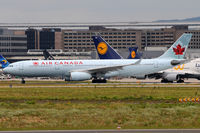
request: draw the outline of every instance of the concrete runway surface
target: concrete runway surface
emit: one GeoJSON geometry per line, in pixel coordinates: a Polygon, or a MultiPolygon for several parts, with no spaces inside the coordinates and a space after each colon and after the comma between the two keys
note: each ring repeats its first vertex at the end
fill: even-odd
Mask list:
{"type": "Polygon", "coordinates": [[[40,130],[32,131],[0,131],[0,133],[200,133],[200,129],[128,129],[126,130],[44,130],[38,131],[40,130]]]}
{"type": "MultiPolygon", "coordinates": [[[[116,82],[118,83],[104,83],[107,84],[128,84],[126,83],[131,84],[136,84],[140,83],[145,84],[159,84],[161,83],[161,79],[156,79],[158,80],[152,79],[147,79],[141,80],[130,78],[125,78],[121,79],[110,79],[107,81],[116,82]]],[[[41,84],[45,84],[46,81],[46,83],[46,84],[50,84],[48,83],[47,82],[50,81],[65,81],[61,79],[39,79],[29,78],[25,78],[25,81],[32,81],[33,84],[35,80],[36,81],[45,81],[44,83],[41,84]]],[[[186,84],[194,83],[199,84],[200,82],[200,80],[195,79],[193,78],[189,78],[191,79],[186,79],[184,80],[186,84]]],[[[58,84],[89,84],[87,83],[81,82],[79,83],[71,81],[70,82],[56,83],[58,84]]],[[[1,81],[19,81],[20,84],[21,80],[20,78],[16,79],[4,79],[1,81]]],[[[55,83],[49,83],[51,84],[55,84],[55,83]]],[[[91,80],[88,81],[91,83],[91,80]]],[[[176,84],[176,81],[173,82],[176,84]]],[[[179,82],[178,84],[180,84],[179,82]]]]}
{"type": "MultiPolygon", "coordinates": [[[[97,84],[91,84],[83,85],[82,83],[70,84],[66,84],[54,83],[50,85],[46,86],[46,84],[44,84],[36,83],[38,85],[34,85],[36,84],[34,83],[28,83],[27,82],[28,86],[23,84],[17,85],[18,86],[12,85],[12,87],[17,88],[37,88],[35,87],[42,88],[46,88],[44,87],[53,88],[84,88],[108,88],[106,87],[113,88],[139,88],[144,87],[148,88],[155,87],[169,87],[167,88],[180,87],[184,88],[193,87],[200,87],[200,84],[181,83],[181,84],[174,83],[172,84],[154,84],[145,84],[147,83],[141,84],[130,84],[124,83],[126,84],[118,83],[109,83],[101,84],[103,83],[97,84]]],[[[7,88],[11,88],[11,86],[9,85],[2,85],[4,86],[0,86],[2,89],[2,87],[7,88]]]]}

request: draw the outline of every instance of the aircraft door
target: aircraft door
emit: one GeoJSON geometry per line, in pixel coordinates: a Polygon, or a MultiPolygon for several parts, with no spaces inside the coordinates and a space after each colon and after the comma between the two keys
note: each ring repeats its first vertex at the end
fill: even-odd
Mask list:
{"type": "Polygon", "coordinates": [[[200,62],[198,62],[198,64],[197,62],[195,66],[197,71],[200,72],[200,62]]]}
{"type": "Polygon", "coordinates": [[[158,62],[156,61],[154,61],[154,68],[158,68],[158,62]]]}
{"type": "Polygon", "coordinates": [[[21,71],[24,69],[23,66],[24,68],[23,63],[19,63],[19,70],[21,71]]]}

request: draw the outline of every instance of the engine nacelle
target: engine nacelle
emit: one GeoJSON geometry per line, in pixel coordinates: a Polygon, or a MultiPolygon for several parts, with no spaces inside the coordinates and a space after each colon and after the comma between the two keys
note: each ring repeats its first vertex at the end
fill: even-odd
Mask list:
{"type": "Polygon", "coordinates": [[[79,81],[88,80],[92,78],[91,74],[84,72],[71,72],[70,77],[70,81],[79,81]]]}
{"type": "Polygon", "coordinates": [[[166,80],[170,81],[174,81],[178,80],[178,75],[176,74],[168,74],[163,78],[166,80]]]}
{"type": "Polygon", "coordinates": [[[138,79],[142,79],[140,80],[145,79],[146,79],[147,76],[145,75],[136,75],[135,78],[138,79]]]}

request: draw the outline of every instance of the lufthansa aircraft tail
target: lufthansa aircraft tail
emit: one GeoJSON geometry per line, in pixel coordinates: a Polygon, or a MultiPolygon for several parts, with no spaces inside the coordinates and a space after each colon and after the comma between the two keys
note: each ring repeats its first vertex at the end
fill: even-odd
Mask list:
{"type": "Polygon", "coordinates": [[[163,58],[180,59],[183,59],[185,55],[187,49],[192,36],[192,34],[184,33],[169,49],[162,55],[158,58],[162,59],[160,58],[164,59],[163,58]]]}
{"type": "Polygon", "coordinates": [[[129,50],[130,53],[129,54],[128,59],[140,59],[140,55],[137,51],[138,48],[136,47],[130,47],[129,50]]]}
{"type": "Polygon", "coordinates": [[[122,57],[108,44],[101,36],[97,35],[93,36],[92,36],[95,46],[97,50],[98,55],[100,59],[123,59],[123,57],[122,57]]]}
{"type": "Polygon", "coordinates": [[[0,62],[1,68],[3,68],[7,67],[10,63],[1,55],[0,56],[0,62]]]}

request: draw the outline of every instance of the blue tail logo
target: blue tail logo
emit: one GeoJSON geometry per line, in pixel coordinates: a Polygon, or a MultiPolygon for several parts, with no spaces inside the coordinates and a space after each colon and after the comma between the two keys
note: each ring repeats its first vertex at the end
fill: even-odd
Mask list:
{"type": "Polygon", "coordinates": [[[130,55],[129,53],[128,59],[140,59],[140,55],[137,51],[137,47],[133,47],[129,48],[130,55]]]}
{"type": "Polygon", "coordinates": [[[4,68],[8,66],[9,64],[9,63],[1,54],[0,56],[0,62],[1,68],[4,68]]]}
{"type": "Polygon", "coordinates": [[[95,46],[97,50],[98,55],[100,59],[122,59],[122,58],[109,44],[100,36],[98,35],[94,35],[96,36],[92,36],[95,46]]]}

